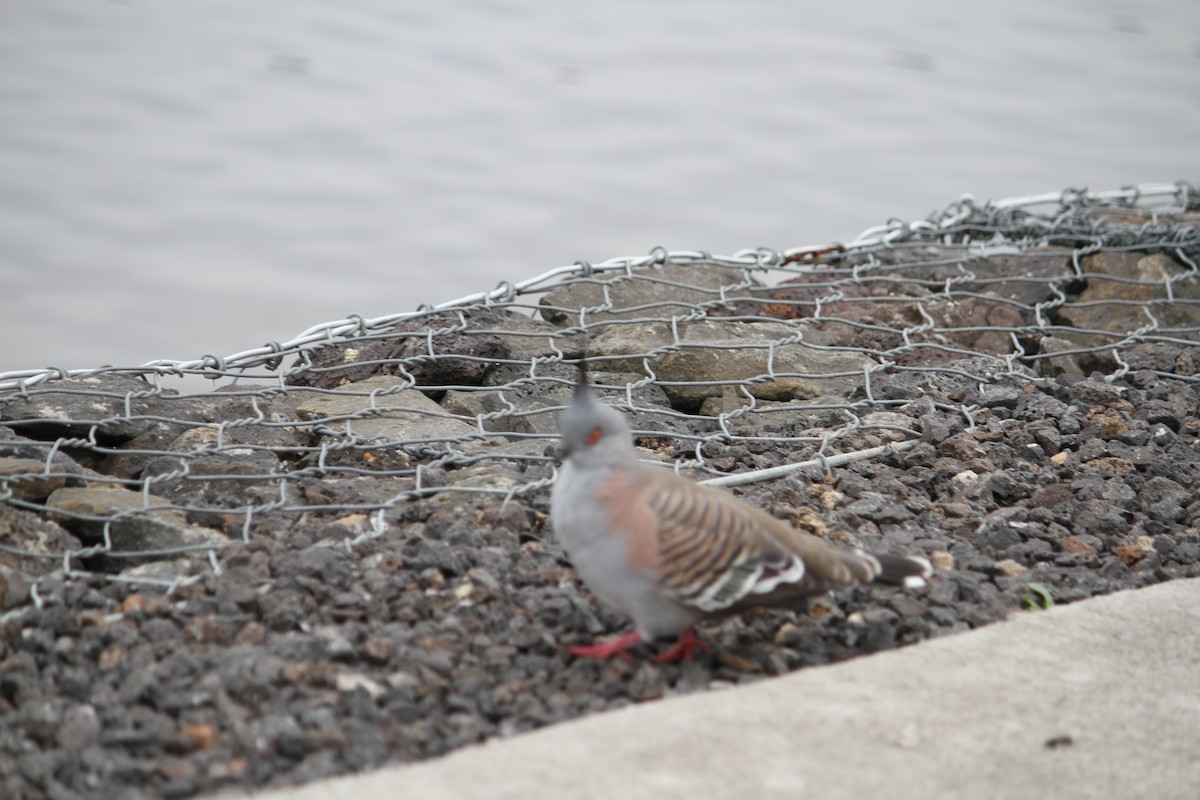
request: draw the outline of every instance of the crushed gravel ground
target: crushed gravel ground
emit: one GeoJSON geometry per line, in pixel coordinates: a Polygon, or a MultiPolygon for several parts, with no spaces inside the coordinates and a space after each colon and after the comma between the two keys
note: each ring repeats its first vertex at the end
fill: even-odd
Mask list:
{"type": "MultiPolygon", "coordinates": [[[[0,796],[18,798],[183,798],[223,788],[279,785],[435,756],[470,744],[633,703],[738,684],[979,627],[1016,613],[1200,573],[1200,396],[1195,382],[1195,346],[1156,341],[1123,351],[1130,368],[1116,380],[1069,370],[981,378],[982,359],[939,360],[939,370],[896,370],[873,379],[871,426],[839,442],[844,451],[920,436],[908,451],[740,488],[735,492],[807,531],[872,550],[925,554],[937,568],[929,588],[907,592],[884,587],[843,591],[793,611],[758,612],[701,626],[713,650],[683,664],[654,665],[646,645],[633,660],[574,660],[567,647],[626,630],[626,623],[592,601],[553,538],[547,490],[513,497],[449,493],[395,505],[383,535],[363,536],[368,516],[345,509],[386,490],[369,478],[308,474],[297,485],[314,510],[303,515],[261,514],[245,532],[241,516],[222,517],[217,496],[209,517],[186,522],[237,539],[221,548],[219,574],[200,556],[185,568],[199,579],[166,592],[99,576],[72,576],[10,555],[0,570],[0,683],[0,796]]],[[[726,473],[761,468],[809,457],[775,440],[705,443],[705,462],[726,473]]],[[[0,503],[0,531],[95,540],[78,525],[65,535],[50,515],[0,503]]],[[[773,436],[790,436],[845,424],[837,409],[763,422],[773,436]]],[[[549,458],[506,463],[501,478],[524,483],[551,477],[549,458]]],[[[427,483],[491,479],[487,464],[430,468],[427,483]]],[[[648,432],[638,442],[662,458],[687,458],[695,444],[648,432]]],[[[9,428],[6,457],[62,430],[9,428]]],[[[368,450],[340,454],[338,463],[378,470],[392,455],[368,450]]],[[[81,477],[58,491],[79,490],[100,462],[67,447],[81,477]]],[[[118,468],[109,462],[109,474],[155,475],[148,463],[118,468]]],[[[101,553],[89,568],[112,572],[129,566],[101,553]]]]}
{"type": "MultiPolygon", "coordinates": [[[[920,406],[897,411],[929,439],[903,455],[838,468],[830,478],[789,477],[742,492],[777,515],[838,530],[864,547],[928,554],[939,568],[928,590],[855,589],[815,603],[811,613],[771,611],[703,628],[715,651],[688,664],[657,666],[644,659],[599,663],[569,659],[566,648],[624,628],[587,596],[548,530],[546,497],[507,504],[411,504],[395,531],[351,547],[338,547],[338,523],[278,530],[265,523],[248,544],[230,546],[222,554],[223,571],[165,597],[102,580],[44,578],[38,585],[42,608],[25,607],[0,622],[0,774],[9,797],[183,797],[233,784],[255,786],[292,782],[437,755],[461,746],[633,702],[749,681],[984,625],[1040,599],[1036,583],[1059,603],[1200,573],[1200,504],[1192,490],[1200,476],[1198,400],[1193,387],[1133,373],[1125,384],[1080,380],[1014,392],[977,417],[975,431],[945,430],[946,418],[923,419],[920,406]]],[[[769,449],[734,446],[719,455],[737,469],[771,461],[769,449]]],[[[901,394],[911,388],[897,378],[884,391],[901,394]]]]}

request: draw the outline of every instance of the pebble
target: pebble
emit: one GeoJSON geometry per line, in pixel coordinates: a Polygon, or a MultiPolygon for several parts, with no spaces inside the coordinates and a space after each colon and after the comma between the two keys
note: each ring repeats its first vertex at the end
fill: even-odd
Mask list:
{"type": "Polygon", "coordinates": [[[929,553],[930,560],[935,570],[944,571],[949,571],[955,569],[955,560],[953,556],[950,552],[943,550],[934,550],[929,553]]]}
{"type": "Polygon", "coordinates": [[[1137,537],[1133,542],[1117,545],[1112,548],[1112,552],[1126,565],[1133,565],[1155,551],[1154,539],[1149,536],[1143,535],[1137,537]]]}
{"type": "Polygon", "coordinates": [[[1004,559],[997,562],[993,565],[997,572],[1008,577],[1015,577],[1029,573],[1029,568],[1011,559],[1004,559]]]}

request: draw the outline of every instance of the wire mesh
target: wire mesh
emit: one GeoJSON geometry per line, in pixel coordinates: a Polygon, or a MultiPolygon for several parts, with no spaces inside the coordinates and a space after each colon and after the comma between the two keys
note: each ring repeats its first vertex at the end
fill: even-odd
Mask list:
{"type": "Polygon", "coordinates": [[[1139,369],[1173,380],[1197,382],[1200,339],[1200,202],[1193,187],[1182,182],[1095,193],[1077,190],[984,203],[966,197],[916,223],[892,221],[846,243],[719,255],[657,248],[647,255],[578,263],[435,306],[371,319],[356,316],[315,325],[294,338],[225,356],[78,370],[58,367],[0,372],[0,563],[35,578],[57,572],[174,589],[222,568],[221,550],[281,527],[309,526],[336,547],[384,535],[421,503],[458,493],[544,510],[544,494],[553,479],[557,413],[568,399],[576,363],[586,357],[606,399],[631,415],[645,455],[718,482],[739,482],[868,458],[914,445],[924,435],[890,410],[922,401],[931,413],[956,415],[970,428],[978,410],[1004,404],[1027,383],[1090,375],[1111,385],[1139,369]],[[177,391],[171,381],[186,374],[229,383],[209,392],[177,391]],[[733,445],[749,446],[762,468],[729,475],[733,445]],[[895,390],[897,375],[923,380],[920,396],[895,390]],[[786,464],[772,461],[782,444],[791,455],[786,464]]]}

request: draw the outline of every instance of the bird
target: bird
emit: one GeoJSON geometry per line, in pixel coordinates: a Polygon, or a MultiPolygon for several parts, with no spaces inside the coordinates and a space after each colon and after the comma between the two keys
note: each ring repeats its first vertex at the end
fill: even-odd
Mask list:
{"type": "Polygon", "coordinates": [[[653,659],[660,664],[681,660],[710,647],[695,634],[695,623],[757,607],[795,607],[810,597],[848,586],[878,582],[919,589],[933,573],[929,560],[917,556],[877,554],[836,546],[796,528],[726,491],[691,481],[664,467],[640,462],[626,418],[616,409],[600,401],[590,386],[585,365],[581,365],[571,401],[559,416],[562,462],[552,486],[550,522],[581,580],[601,602],[633,621],[633,631],[606,641],[569,648],[572,656],[602,659],[617,655],[628,659],[630,647],[675,635],[676,643],[653,659]]]}

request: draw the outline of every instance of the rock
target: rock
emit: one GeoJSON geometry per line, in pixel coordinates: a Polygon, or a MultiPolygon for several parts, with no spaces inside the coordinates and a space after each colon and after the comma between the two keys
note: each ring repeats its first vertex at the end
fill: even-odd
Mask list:
{"type": "Polygon", "coordinates": [[[1153,519],[1164,522],[1183,522],[1187,513],[1187,507],[1192,499],[1192,494],[1175,481],[1161,476],[1155,476],[1148,479],[1142,487],[1140,493],[1140,501],[1142,506],[1153,519]]]}
{"type": "MultiPolygon", "coordinates": [[[[332,343],[307,353],[290,367],[287,380],[290,385],[330,389],[385,376],[395,376],[395,383],[403,383],[406,372],[417,386],[440,387],[446,385],[478,385],[497,361],[509,359],[512,354],[508,346],[494,334],[484,332],[455,312],[441,312],[404,320],[388,333],[371,333],[342,342],[332,343]]],[[[484,323],[481,315],[474,315],[471,319],[484,323]]],[[[494,317],[496,312],[487,314],[490,322],[494,317]]]]}
{"type": "Polygon", "coordinates": [[[1137,537],[1134,541],[1114,546],[1111,551],[1124,563],[1131,566],[1154,552],[1155,548],[1153,538],[1143,535],[1137,537]]]}
{"type": "Polygon", "coordinates": [[[910,439],[918,426],[918,421],[907,415],[891,411],[876,411],[861,415],[862,426],[841,437],[841,446],[843,450],[865,449],[887,443],[901,442],[910,439]]]}
{"type": "Polygon", "coordinates": [[[495,336],[509,351],[509,359],[526,363],[535,358],[543,358],[557,355],[556,350],[566,359],[576,359],[586,355],[587,334],[583,332],[572,333],[562,331],[558,326],[539,319],[528,317],[518,313],[494,311],[472,311],[468,316],[471,326],[480,328],[482,333],[495,336]]]}
{"type": "Polygon", "coordinates": [[[21,510],[7,504],[0,503],[0,543],[6,547],[0,549],[0,564],[16,570],[26,576],[41,576],[62,568],[62,553],[76,551],[82,546],[80,541],[57,524],[33,513],[21,510]]]}
{"type": "Polygon", "coordinates": [[[1109,502],[1119,506],[1127,506],[1137,497],[1137,493],[1129,486],[1125,482],[1118,479],[1114,479],[1106,482],[1104,489],[1101,494],[1101,498],[1109,502]]]}
{"type": "Polygon", "coordinates": [[[335,680],[335,688],[340,692],[345,693],[362,690],[373,698],[377,698],[385,691],[377,682],[361,674],[355,673],[339,673],[335,680]]]}
{"type": "Polygon", "coordinates": [[[978,405],[984,408],[1002,408],[1015,409],[1025,393],[1016,387],[999,385],[988,385],[979,390],[974,390],[967,395],[966,400],[968,404],[978,405]]]}
{"type": "Polygon", "coordinates": [[[1014,417],[1031,422],[1038,423],[1037,427],[1044,429],[1054,429],[1051,424],[1066,414],[1070,408],[1067,403],[1044,391],[1034,391],[1026,393],[1022,392],[1017,401],[1014,417]]]}
{"type": "Polygon", "coordinates": [[[955,569],[955,560],[952,554],[944,550],[932,550],[929,555],[930,561],[936,571],[948,571],[955,569]]]}
{"type": "Polygon", "coordinates": [[[951,476],[951,480],[960,485],[966,489],[976,484],[980,481],[980,475],[973,470],[968,469],[957,473],[951,476]]]}
{"type": "Polygon", "coordinates": [[[68,478],[66,473],[53,472],[47,473],[45,461],[22,458],[0,457],[0,494],[4,493],[7,487],[17,499],[34,502],[42,501],[55,490],[66,485],[68,478]]]}
{"type": "Polygon", "coordinates": [[[82,704],[71,708],[64,716],[62,723],[56,733],[56,739],[59,745],[69,751],[77,752],[97,742],[100,738],[101,726],[95,707],[90,704],[82,704]]]}
{"type": "Polygon", "coordinates": [[[913,514],[888,496],[874,492],[865,492],[857,499],[846,506],[845,512],[865,519],[869,519],[878,524],[893,524],[903,522],[912,518],[913,514]]]}
{"type": "Polygon", "coordinates": [[[155,509],[170,504],[165,498],[115,488],[64,488],[56,491],[46,500],[51,518],[61,523],[87,541],[104,544],[106,523],[113,551],[121,552],[159,551],[210,545],[217,546],[225,544],[228,538],[212,529],[189,525],[183,512],[171,509],[155,509]]]}
{"type": "Polygon", "coordinates": [[[934,444],[938,443],[948,438],[961,429],[961,421],[943,414],[927,413],[920,416],[918,423],[922,440],[934,444]]]}
{"type": "MultiPolygon", "coordinates": [[[[1166,328],[1194,328],[1200,324],[1200,308],[1194,303],[1169,303],[1166,282],[1171,281],[1171,296],[1178,300],[1200,301],[1200,281],[1193,277],[1185,277],[1187,270],[1165,253],[1148,254],[1135,251],[1111,251],[1092,254],[1080,260],[1088,284],[1075,303],[1069,303],[1058,310],[1062,319],[1076,328],[1122,333],[1136,331],[1150,322],[1141,309],[1143,303],[1155,303],[1154,314],[1160,326],[1166,328]]],[[[1082,333],[1061,333],[1078,347],[1101,346],[1112,341],[1111,337],[1082,333]]]]}
{"type": "Polygon", "coordinates": [[[1072,273],[1072,250],[1064,247],[1045,247],[1026,251],[1000,252],[996,249],[987,248],[959,261],[935,259],[932,264],[927,262],[905,267],[901,275],[933,284],[929,287],[940,290],[948,286],[951,291],[985,294],[1014,301],[1030,307],[1053,298],[1052,281],[1069,278],[1072,273]]]}
{"type": "Polygon", "coordinates": [[[20,430],[23,434],[39,439],[51,440],[61,437],[88,437],[94,428],[98,438],[107,442],[117,442],[130,439],[147,429],[151,423],[138,417],[149,414],[152,405],[150,401],[159,392],[146,382],[120,374],[108,373],[89,377],[58,380],[37,386],[0,404],[0,421],[21,421],[20,430]]]}
{"type": "MultiPolygon", "coordinates": [[[[525,436],[536,435],[558,438],[558,414],[571,400],[577,373],[575,366],[563,364],[542,365],[539,373],[546,378],[559,378],[553,382],[523,381],[523,371],[501,366],[489,377],[488,383],[501,388],[447,392],[441,404],[446,411],[460,416],[481,417],[484,431],[519,434],[511,438],[518,441],[525,436]]],[[[629,396],[623,387],[640,382],[644,376],[640,374],[608,372],[592,368],[590,378],[597,396],[607,404],[628,405],[629,396]]],[[[638,408],[670,410],[670,403],[663,389],[654,383],[632,389],[632,399],[638,408]]],[[[635,413],[630,420],[635,428],[680,431],[680,426],[673,424],[671,418],[650,413],[635,413]]]]}
{"type": "MultiPolygon", "coordinates": [[[[202,453],[196,457],[164,456],[147,461],[142,475],[155,493],[179,505],[203,508],[232,508],[270,504],[279,500],[282,474],[279,461],[270,451],[254,450],[202,453]]],[[[219,516],[203,518],[207,524],[220,525],[219,516]]]]}
{"type": "Polygon", "coordinates": [[[1077,382],[1071,386],[1072,393],[1077,397],[1078,401],[1090,406],[1109,406],[1120,402],[1125,391],[1124,387],[1099,380],[1090,379],[1077,382]]]}
{"type": "Polygon", "coordinates": [[[1083,375],[1083,369],[1077,357],[1079,349],[1075,343],[1059,336],[1043,336],[1039,341],[1039,346],[1041,358],[1036,362],[1040,374],[1045,377],[1053,378],[1062,375],[1083,375]]]}
{"type": "Polygon", "coordinates": [[[23,604],[29,598],[30,581],[20,572],[0,562],[0,611],[5,611],[23,604]]]}
{"type": "Polygon", "coordinates": [[[955,349],[1000,356],[1013,352],[1013,342],[1006,330],[1037,323],[1031,307],[1054,297],[1049,280],[1070,275],[1070,251],[1050,248],[1043,252],[963,256],[962,250],[954,250],[954,257],[936,247],[873,254],[864,264],[851,255],[845,262],[857,265],[854,282],[843,276],[846,270],[812,269],[764,293],[766,297],[753,308],[747,303],[738,309],[743,314],[755,313],[789,319],[806,319],[845,346],[886,352],[904,366],[935,366],[962,358],[955,349]],[[1020,277],[1014,279],[1011,270],[1020,270],[1020,277]],[[959,294],[972,293],[968,300],[959,294]]]}
{"type": "Polygon", "coordinates": [[[1049,425],[1039,425],[1035,426],[1031,426],[1030,432],[1036,444],[1042,448],[1043,453],[1052,456],[1060,451],[1062,439],[1060,433],[1053,427],[1049,425]]]}
{"type": "Polygon", "coordinates": [[[675,408],[696,410],[708,397],[721,397],[726,384],[751,380],[747,388],[754,397],[766,400],[803,400],[826,396],[846,397],[862,385],[864,372],[876,364],[871,359],[856,353],[818,349],[805,343],[785,342],[802,334],[801,329],[780,323],[705,320],[678,325],[679,341],[677,345],[671,325],[611,326],[592,341],[590,355],[610,359],[610,368],[645,372],[647,362],[675,408]]]}
{"type": "Polygon", "coordinates": [[[1042,508],[1052,508],[1074,500],[1074,492],[1070,486],[1066,484],[1056,483],[1041,487],[1033,492],[1030,498],[1030,503],[1033,507],[1042,508]]]}
{"type": "Polygon", "coordinates": [[[1086,542],[1083,537],[1078,537],[1071,536],[1062,538],[1059,545],[1064,553],[1088,555],[1093,555],[1097,552],[1097,548],[1086,542]]]}
{"type": "Polygon", "coordinates": [[[1148,400],[1137,409],[1137,416],[1152,425],[1164,425],[1172,432],[1177,433],[1183,428],[1190,413],[1186,403],[1179,398],[1172,397],[1163,399],[1156,398],[1148,400]]]}
{"type": "Polygon", "coordinates": [[[1082,504],[1080,511],[1076,514],[1073,520],[1073,527],[1077,534],[1084,533],[1093,535],[1102,539],[1125,533],[1130,527],[1129,521],[1121,510],[1102,500],[1091,500],[1082,504]]]}
{"type": "Polygon", "coordinates": [[[53,490],[66,486],[77,486],[83,483],[84,470],[79,463],[57,448],[52,453],[45,443],[19,436],[10,428],[0,426],[0,495],[4,494],[6,484],[17,499],[41,503],[53,490]],[[51,461],[47,467],[47,455],[51,461]]]}
{"type": "Polygon", "coordinates": [[[719,304],[722,299],[722,287],[729,291],[748,288],[758,284],[745,270],[705,264],[669,264],[661,267],[632,269],[627,273],[603,273],[555,288],[542,297],[539,312],[544,320],[564,327],[580,325],[581,314],[588,324],[605,320],[639,318],[662,319],[693,314],[699,304],[719,304]]]}
{"type": "Polygon", "coordinates": [[[478,432],[474,426],[449,416],[444,409],[421,392],[412,388],[395,390],[405,382],[395,377],[379,376],[355,383],[346,384],[331,392],[308,397],[296,407],[299,417],[310,424],[318,424],[329,431],[321,436],[335,436],[350,433],[365,439],[395,442],[399,444],[425,444],[432,440],[459,439],[475,436],[478,432]]]}
{"type": "Polygon", "coordinates": [[[133,438],[116,446],[117,452],[108,454],[94,466],[98,471],[119,477],[139,479],[148,463],[161,455],[161,451],[192,452],[208,449],[245,454],[256,448],[260,453],[269,449],[286,451],[308,443],[301,438],[298,427],[283,424],[294,420],[294,408],[299,399],[295,396],[284,396],[278,386],[239,386],[220,389],[206,395],[195,395],[177,398],[169,396],[149,400],[151,411],[158,415],[144,431],[133,438]],[[234,392],[245,392],[245,397],[234,392]]]}
{"type": "Polygon", "coordinates": [[[1017,577],[1025,574],[1029,572],[1029,568],[1011,559],[1004,559],[994,563],[993,566],[997,573],[1009,577],[1017,577]]]}

